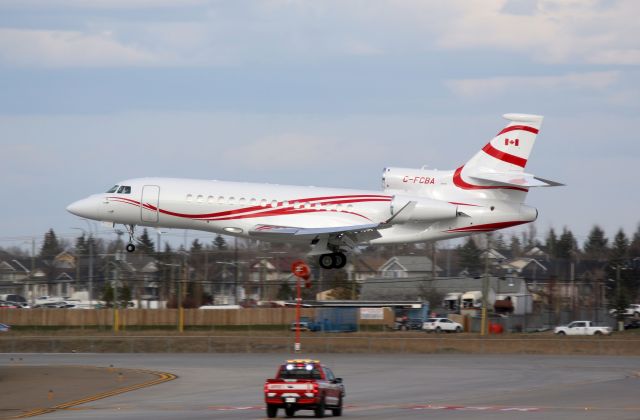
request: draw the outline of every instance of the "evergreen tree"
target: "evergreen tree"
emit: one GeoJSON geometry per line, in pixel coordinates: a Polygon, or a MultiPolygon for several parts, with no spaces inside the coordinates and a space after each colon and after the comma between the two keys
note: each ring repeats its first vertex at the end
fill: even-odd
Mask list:
{"type": "Polygon", "coordinates": [[[633,258],[640,257],[640,224],[639,224],[634,234],[631,242],[629,248],[629,257],[633,258]]]}
{"type": "Polygon", "coordinates": [[[545,245],[546,251],[548,255],[553,257],[557,256],[557,245],[558,239],[555,232],[553,228],[550,228],[546,238],[545,245]]]}
{"type": "Polygon", "coordinates": [[[84,255],[88,255],[88,242],[85,238],[84,232],[82,235],[76,238],[76,242],[74,247],[76,255],[80,256],[84,255]]]}
{"type": "Polygon", "coordinates": [[[124,286],[118,288],[118,297],[119,307],[122,308],[128,308],[129,302],[130,302],[132,298],[132,294],[131,289],[128,285],[122,285],[124,286]]]}
{"type": "Polygon", "coordinates": [[[104,301],[107,307],[113,307],[114,295],[114,290],[110,283],[107,283],[104,287],[101,298],[102,301],[104,301]]]}
{"type": "Polygon", "coordinates": [[[287,281],[283,281],[285,282],[282,282],[277,292],[277,294],[276,299],[285,301],[289,300],[293,300],[293,289],[292,289],[287,281]]]}
{"type": "Polygon", "coordinates": [[[638,280],[635,271],[632,266],[628,264],[629,248],[629,240],[624,232],[621,228],[615,235],[611,248],[608,270],[609,279],[615,279],[614,286],[609,288],[609,299],[618,314],[619,321],[623,319],[623,313],[630,301],[634,301],[638,291],[638,280]]]}
{"type": "Polygon", "coordinates": [[[611,250],[611,257],[610,259],[612,263],[621,263],[628,258],[629,248],[629,241],[626,235],[621,228],[616,234],[614,238],[611,250]]]}
{"type": "Polygon", "coordinates": [[[203,248],[202,244],[201,244],[197,238],[192,242],[191,248],[191,252],[200,252],[203,248]]]}
{"type": "Polygon", "coordinates": [[[536,227],[534,223],[528,224],[528,228],[527,232],[523,232],[523,240],[522,245],[524,249],[529,250],[538,245],[536,239],[537,235],[537,231],[536,227]]]}
{"type": "Polygon", "coordinates": [[[497,250],[501,252],[509,251],[509,249],[505,242],[504,237],[500,232],[496,232],[494,235],[493,242],[493,247],[497,250]]]}
{"type": "Polygon", "coordinates": [[[137,249],[144,254],[151,255],[155,253],[155,245],[153,241],[149,238],[148,232],[146,228],[144,228],[142,234],[138,238],[138,242],[137,249]]]}
{"type": "Polygon", "coordinates": [[[608,241],[603,230],[597,225],[595,225],[590,232],[586,241],[584,245],[584,251],[587,257],[594,260],[602,260],[606,259],[608,253],[608,249],[607,245],[608,241]]]}
{"type": "Polygon", "coordinates": [[[522,247],[519,239],[516,235],[512,235],[511,237],[510,244],[510,249],[513,257],[517,257],[521,255],[522,253],[522,247]]]}
{"type": "Polygon", "coordinates": [[[481,258],[481,250],[477,246],[475,242],[470,236],[464,246],[458,246],[457,251],[458,249],[459,260],[460,266],[468,271],[471,275],[475,275],[480,273],[482,265],[481,258]]]}
{"type": "Polygon", "coordinates": [[[556,247],[556,253],[555,255],[557,258],[570,259],[573,257],[573,252],[578,251],[577,241],[571,231],[565,226],[561,235],[557,242],[556,247]]]}
{"type": "Polygon", "coordinates": [[[224,251],[228,249],[228,246],[226,241],[223,236],[222,237],[219,233],[215,238],[213,242],[218,251],[224,251]]]}
{"type": "Polygon", "coordinates": [[[44,259],[52,259],[64,250],[63,249],[59,242],[57,237],[52,227],[44,236],[44,240],[40,252],[40,257],[44,259]]]}

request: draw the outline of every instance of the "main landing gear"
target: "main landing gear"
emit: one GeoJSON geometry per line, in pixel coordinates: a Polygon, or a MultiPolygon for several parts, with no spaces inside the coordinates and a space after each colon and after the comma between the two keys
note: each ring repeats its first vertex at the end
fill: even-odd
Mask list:
{"type": "Polygon", "coordinates": [[[136,248],[133,242],[134,233],[135,229],[135,225],[125,225],[126,228],[129,235],[129,242],[126,246],[126,249],[128,253],[134,252],[136,248]]]}
{"type": "Polygon", "coordinates": [[[345,254],[341,252],[333,252],[335,253],[324,254],[319,257],[319,265],[324,269],[333,269],[331,268],[339,269],[344,267],[347,262],[347,258],[345,254]]]}

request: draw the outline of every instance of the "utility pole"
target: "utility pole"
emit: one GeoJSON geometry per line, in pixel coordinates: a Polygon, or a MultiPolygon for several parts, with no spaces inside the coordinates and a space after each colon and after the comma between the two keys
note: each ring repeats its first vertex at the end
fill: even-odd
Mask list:
{"type": "Polygon", "coordinates": [[[35,294],[36,294],[34,281],[33,276],[33,275],[35,268],[35,237],[32,237],[31,244],[31,269],[30,273],[31,293],[31,302],[32,308],[35,304],[35,294]]]}
{"type": "Polygon", "coordinates": [[[235,261],[234,268],[234,285],[233,292],[234,300],[234,304],[238,305],[238,268],[239,270],[238,263],[238,240],[237,236],[234,236],[234,263],[235,261]]]}
{"type": "Polygon", "coordinates": [[[620,271],[620,264],[616,264],[616,278],[617,300],[616,305],[618,314],[617,312],[618,331],[624,331],[624,322],[622,316],[620,305],[621,300],[622,296],[621,278],[620,271]]]}
{"type": "Polygon", "coordinates": [[[488,330],[487,325],[487,314],[488,300],[489,278],[489,253],[491,246],[491,237],[489,233],[487,233],[486,238],[485,267],[485,271],[483,276],[482,293],[482,297],[483,301],[482,306],[481,331],[482,336],[486,335],[488,330]]]}
{"type": "Polygon", "coordinates": [[[119,270],[119,266],[116,262],[112,262],[115,268],[113,272],[114,276],[113,289],[114,307],[113,308],[114,312],[113,325],[113,331],[117,333],[119,330],[119,314],[118,307],[119,309],[118,294],[119,270]]]}

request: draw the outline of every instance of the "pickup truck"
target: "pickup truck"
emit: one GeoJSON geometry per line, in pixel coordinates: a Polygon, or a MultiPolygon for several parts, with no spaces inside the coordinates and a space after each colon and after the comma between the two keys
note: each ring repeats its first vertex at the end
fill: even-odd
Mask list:
{"type": "Polygon", "coordinates": [[[554,329],[554,333],[558,335],[609,335],[612,331],[610,327],[595,326],[591,321],[574,321],[565,326],[559,326],[554,329]]]}
{"type": "Polygon", "coordinates": [[[279,367],[275,378],[265,380],[264,389],[267,417],[272,418],[276,417],[279,408],[283,408],[287,417],[292,417],[299,410],[313,410],[316,418],[323,418],[326,409],[331,409],[333,416],[341,416],[345,391],[344,385],[341,378],[336,378],[331,370],[317,360],[296,359],[287,361],[279,367]]]}

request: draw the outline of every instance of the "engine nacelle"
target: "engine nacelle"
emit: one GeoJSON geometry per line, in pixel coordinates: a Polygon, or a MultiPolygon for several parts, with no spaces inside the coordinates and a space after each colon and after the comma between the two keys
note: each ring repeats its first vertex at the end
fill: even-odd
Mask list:
{"type": "Polygon", "coordinates": [[[456,205],[446,202],[420,197],[399,195],[395,195],[391,201],[391,205],[392,223],[423,222],[433,222],[457,217],[458,209],[456,205]]]}

